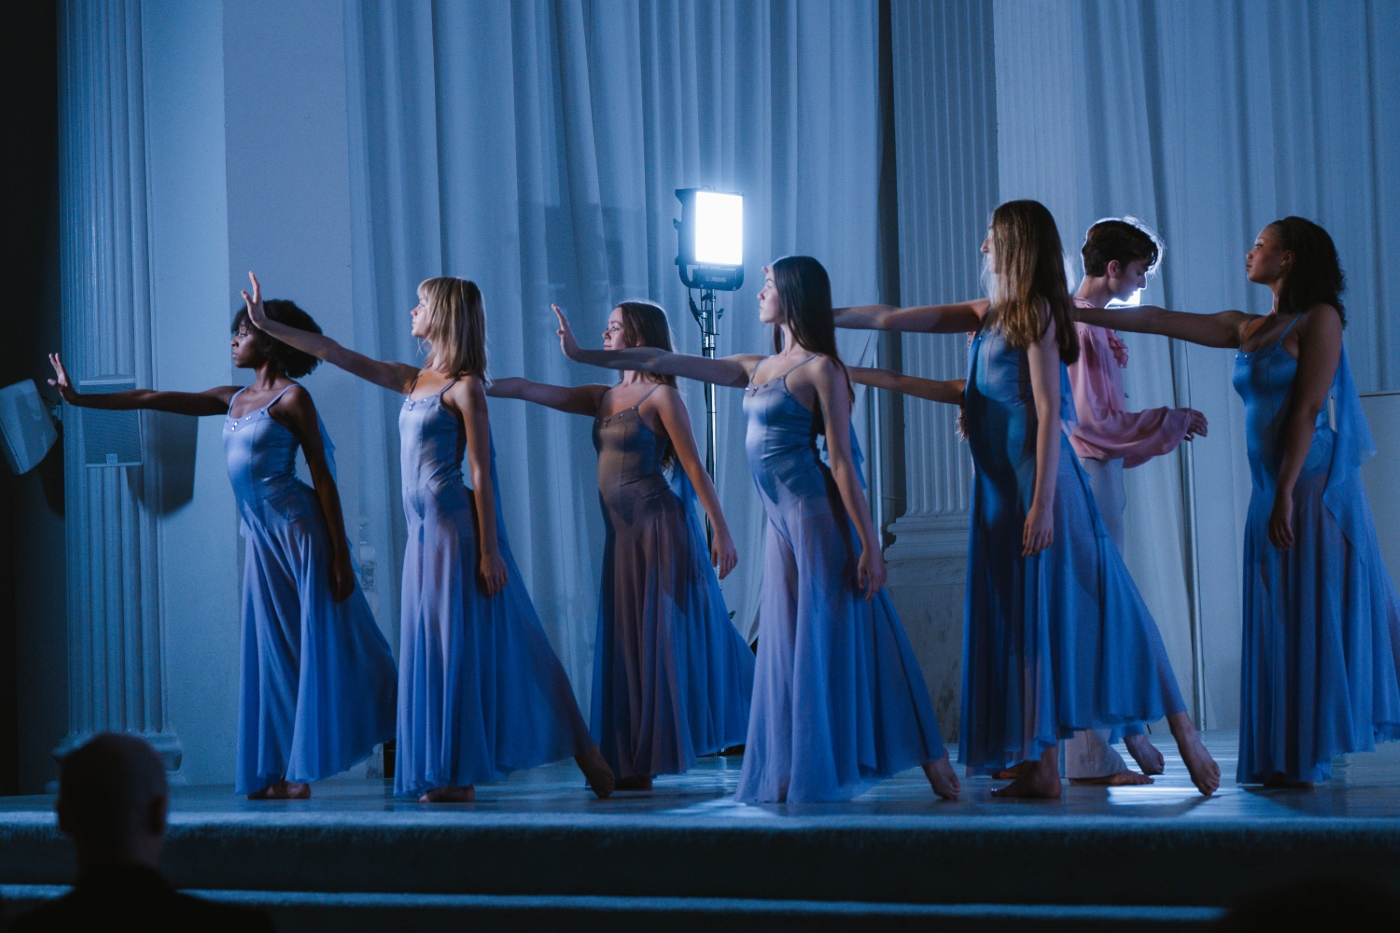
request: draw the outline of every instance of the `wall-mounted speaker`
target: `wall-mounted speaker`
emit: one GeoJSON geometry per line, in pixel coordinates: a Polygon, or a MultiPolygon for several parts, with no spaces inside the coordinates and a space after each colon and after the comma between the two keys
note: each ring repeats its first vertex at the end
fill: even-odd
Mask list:
{"type": "MultiPolygon", "coordinates": [[[[141,424],[139,412],[134,410],[109,410],[81,408],[85,466],[92,468],[118,466],[137,466],[142,463],[141,424]]],[[[77,387],[85,394],[109,394],[133,390],[137,387],[130,377],[114,376],[80,381],[77,387]]]]}
{"type": "Polygon", "coordinates": [[[57,436],[54,424],[33,380],[26,380],[0,389],[0,432],[3,436],[3,450],[6,461],[15,473],[22,474],[37,466],[51,448],[57,436]]]}

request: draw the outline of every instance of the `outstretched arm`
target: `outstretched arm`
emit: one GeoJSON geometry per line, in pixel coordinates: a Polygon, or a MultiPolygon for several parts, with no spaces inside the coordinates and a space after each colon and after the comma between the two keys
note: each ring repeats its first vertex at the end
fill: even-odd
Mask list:
{"type": "Polygon", "coordinates": [[[57,388],[65,401],[74,406],[110,410],[150,409],[194,416],[218,415],[227,413],[231,399],[238,390],[237,386],[219,386],[197,393],[159,391],[143,389],[107,394],[80,394],[72,384],[58,353],[49,354],[49,360],[55,371],[55,377],[48,380],[48,384],[57,388]]]}
{"type": "Polygon", "coordinates": [[[853,382],[938,402],[956,405],[962,404],[964,380],[933,380],[905,375],[888,369],[878,368],[850,367],[848,371],[853,382]]]}
{"type": "Polygon", "coordinates": [[[268,413],[290,430],[301,445],[325,522],[331,545],[330,585],[334,601],[342,602],[354,592],[355,581],[338,489],[328,465],[316,410],[309,392],[298,385],[285,392],[268,413]]]}
{"type": "Polygon", "coordinates": [[[418,368],[394,361],[379,361],[345,348],[332,338],[288,326],[272,320],[267,316],[260,292],[260,285],[254,274],[249,272],[253,293],[242,292],[251,321],[258,328],[276,339],[345,370],[370,382],[396,392],[407,393],[418,375],[418,368]]]}
{"type": "Polygon", "coordinates": [[[990,304],[986,298],[954,304],[900,308],[888,305],[874,305],[835,309],[835,326],[844,328],[933,333],[961,333],[977,330],[990,304]]]}
{"type": "Polygon", "coordinates": [[[737,554],[729,528],[722,512],[716,490],[701,462],[687,410],[678,392],[667,387],[656,392],[653,396],[661,422],[674,449],[678,463],[685,471],[709,519],[713,533],[711,545],[711,559],[720,579],[724,579],[737,563],[737,554]]]}
{"type": "Polygon", "coordinates": [[[746,387],[752,372],[763,357],[753,355],[739,355],[718,359],[675,353],[652,347],[638,347],[621,350],[587,350],[580,348],[565,315],[557,305],[551,305],[559,320],[558,332],[562,350],[567,357],[575,361],[606,368],[673,375],[729,387],[746,387]]]}
{"type": "Polygon", "coordinates": [[[1283,442],[1274,504],[1269,521],[1269,538],[1276,547],[1287,549],[1293,547],[1292,517],[1294,488],[1313,441],[1317,419],[1325,404],[1340,358],[1342,346],[1342,325],[1340,316],[1332,306],[1323,304],[1311,309],[1299,327],[1299,358],[1291,395],[1291,407],[1284,423],[1283,442]]]}
{"type": "Polygon", "coordinates": [[[848,515],[854,525],[862,547],[857,566],[857,585],[864,590],[865,599],[869,600],[885,585],[886,569],[869,508],[853,458],[850,443],[850,417],[852,398],[844,375],[838,365],[828,358],[820,358],[820,363],[813,371],[813,383],[823,415],[830,471],[848,515]]]}
{"type": "Polygon", "coordinates": [[[1117,330],[1161,335],[1209,347],[1236,348],[1240,346],[1245,326],[1259,316],[1237,311],[1224,311],[1212,314],[1202,314],[1177,312],[1156,306],[1143,306],[1135,308],[1074,308],[1075,319],[1090,324],[1117,330]]]}
{"type": "Polygon", "coordinates": [[[493,380],[484,390],[488,397],[512,398],[528,401],[568,413],[590,416],[596,415],[602,398],[609,386],[594,384],[572,387],[541,383],[519,377],[508,377],[493,380]]]}

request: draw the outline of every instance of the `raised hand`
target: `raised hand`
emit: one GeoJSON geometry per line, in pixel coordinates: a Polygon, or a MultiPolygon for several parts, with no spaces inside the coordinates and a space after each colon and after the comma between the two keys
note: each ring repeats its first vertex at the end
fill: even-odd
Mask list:
{"type": "Polygon", "coordinates": [[[559,325],[557,333],[560,338],[562,352],[570,359],[578,359],[579,345],[572,331],[569,321],[558,305],[552,303],[551,307],[557,317],[559,325]]]}
{"type": "Polygon", "coordinates": [[[55,377],[47,380],[49,385],[57,388],[64,400],[76,405],[82,396],[73,386],[58,353],[50,353],[48,358],[55,372],[55,377]]]}
{"type": "Polygon", "coordinates": [[[268,321],[260,289],[260,285],[254,273],[250,270],[248,274],[251,282],[253,291],[251,297],[246,289],[240,293],[245,301],[250,319],[254,326],[263,330],[268,321]]]}

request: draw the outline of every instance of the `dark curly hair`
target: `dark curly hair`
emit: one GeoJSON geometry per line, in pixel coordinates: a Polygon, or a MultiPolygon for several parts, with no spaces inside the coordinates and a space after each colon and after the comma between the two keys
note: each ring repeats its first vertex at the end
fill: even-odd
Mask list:
{"type": "Polygon", "coordinates": [[[1346,288],[1345,278],[1333,240],[1322,227],[1302,217],[1290,216],[1269,224],[1268,229],[1273,232],[1282,248],[1293,253],[1293,262],[1280,291],[1278,303],[1280,313],[1302,314],[1317,304],[1328,304],[1336,309],[1344,327],[1346,322],[1345,309],[1340,297],[1346,288]]]}
{"type": "MultiPolygon", "coordinates": [[[[231,333],[235,334],[246,324],[260,352],[290,378],[297,378],[307,375],[319,365],[319,359],[270,336],[254,325],[245,307],[237,310],[231,328],[231,333]]],[[[268,317],[272,320],[291,327],[321,335],[321,329],[311,316],[291,301],[280,299],[265,299],[264,304],[268,317]]]]}

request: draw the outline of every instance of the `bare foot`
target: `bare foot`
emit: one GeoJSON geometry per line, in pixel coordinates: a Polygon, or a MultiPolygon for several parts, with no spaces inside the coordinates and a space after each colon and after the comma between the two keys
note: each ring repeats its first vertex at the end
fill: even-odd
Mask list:
{"type": "Polygon", "coordinates": [[[591,788],[598,798],[608,798],[612,793],[616,784],[613,772],[596,745],[592,745],[586,752],[575,757],[575,761],[583,772],[591,788]]]}
{"type": "Polygon", "coordinates": [[[1032,767],[1008,785],[993,792],[993,796],[1003,798],[1032,798],[1057,799],[1064,793],[1058,767],[1058,745],[1045,749],[1039,761],[1031,762],[1032,767]]]}
{"type": "Polygon", "coordinates": [[[475,798],[474,786],[444,786],[433,788],[420,796],[419,802],[428,803],[467,803],[474,802],[475,798]]]}
{"type": "Polygon", "coordinates": [[[1164,755],[1150,742],[1145,734],[1136,734],[1124,736],[1124,742],[1130,754],[1138,764],[1144,775],[1154,775],[1163,773],[1165,765],[1164,755]]]}
{"type": "Polygon", "coordinates": [[[1202,794],[1208,796],[1212,794],[1220,787],[1220,769],[1204,746],[1194,725],[1185,711],[1168,716],[1168,722],[1192,781],[1202,794]]]}
{"type": "Polygon", "coordinates": [[[309,783],[295,782],[288,782],[284,780],[280,780],[259,791],[248,795],[248,799],[253,800],[288,799],[308,799],[311,795],[311,789],[309,783]]]}
{"type": "Polygon", "coordinates": [[[1029,772],[1036,764],[1030,761],[1023,761],[994,773],[991,777],[995,780],[1014,780],[1029,772]]]}
{"type": "Polygon", "coordinates": [[[922,768],[934,791],[940,797],[947,800],[957,799],[960,794],[960,783],[950,763],[947,754],[934,761],[925,763],[922,768]]]}
{"type": "Polygon", "coordinates": [[[644,776],[639,775],[628,777],[615,779],[615,789],[622,791],[648,791],[653,789],[653,779],[649,776],[644,776]]]}
{"type": "Polygon", "coordinates": [[[1097,777],[1071,778],[1070,783],[1074,785],[1103,786],[1148,785],[1155,783],[1151,777],[1129,769],[1125,769],[1110,775],[1097,777]]]}
{"type": "Polygon", "coordinates": [[[1264,787],[1279,789],[1295,789],[1310,790],[1314,788],[1314,782],[1309,781],[1299,782],[1293,782],[1288,780],[1285,774],[1281,772],[1275,772],[1266,778],[1263,782],[1264,787]]]}

